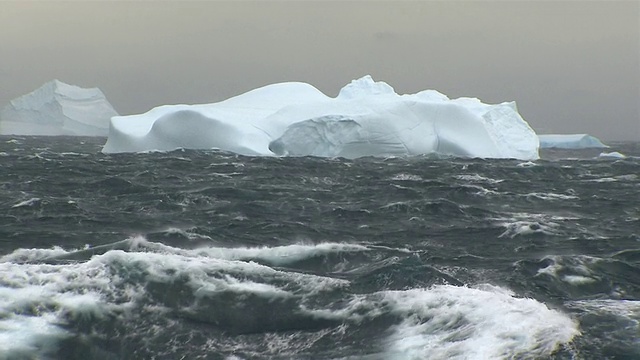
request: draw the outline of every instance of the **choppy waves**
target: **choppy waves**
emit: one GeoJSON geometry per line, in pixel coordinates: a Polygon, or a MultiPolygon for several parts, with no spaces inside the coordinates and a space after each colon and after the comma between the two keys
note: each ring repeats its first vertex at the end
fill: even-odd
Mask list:
{"type": "MultiPolygon", "coordinates": [[[[21,249],[0,258],[0,306],[3,310],[0,326],[3,330],[0,340],[5,352],[14,356],[36,356],[73,357],[75,349],[121,358],[154,356],[159,351],[165,356],[186,356],[192,358],[214,354],[254,357],[259,355],[340,357],[344,354],[366,354],[383,358],[422,358],[426,352],[434,359],[465,358],[490,358],[549,355],[580,333],[577,323],[568,316],[532,299],[520,298],[503,288],[488,285],[466,286],[441,285],[403,290],[387,290],[359,293],[348,279],[350,274],[369,262],[357,260],[359,253],[372,250],[365,246],[337,243],[251,248],[227,248],[205,247],[187,250],[148,241],[139,237],[93,249],[65,250],[21,249]],[[301,269],[294,264],[321,260],[332,270],[322,275],[301,269]],[[237,342],[230,352],[227,337],[254,337],[272,334],[268,343],[237,342]],[[169,350],[159,341],[182,336],[190,341],[175,341],[169,350]],[[361,347],[370,336],[378,340],[378,346],[361,347]],[[338,346],[340,351],[327,349],[327,341],[338,346]],[[289,339],[292,333],[298,333],[298,342],[289,339]],[[120,343],[120,349],[114,350],[114,343],[120,343]],[[279,342],[289,342],[283,349],[279,342]],[[362,342],[353,347],[354,339],[362,342]]],[[[404,254],[392,248],[384,252],[404,254]]]]}
{"type": "Polygon", "coordinates": [[[50,138],[7,138],[0,142],[0,245],[0,359],[188,359],[494,359],[529,358],[578,359],[639,357],[640,246],[639,163],[634,147],[616,149],[630,156],[623,158],[550,159],[537,161],[438,159],[426,157],[373,159],[253,158],[217,152],[179,151],[168,153],[105,155],[98,152],[101,144],[92,139],[67,144],[50,138]]]}

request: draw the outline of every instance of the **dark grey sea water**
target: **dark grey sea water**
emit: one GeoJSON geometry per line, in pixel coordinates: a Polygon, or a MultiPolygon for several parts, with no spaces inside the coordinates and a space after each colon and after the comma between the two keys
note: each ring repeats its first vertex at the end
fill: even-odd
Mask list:
{"type": "Polygon", "coordinates": [[[540,161],[461,159],[427,157],[342,159],[245,157],[212,151],[101,155],[102,138],[6,137],[0,137],[0,359],[640,359],[640,143],[619,143],[604,151],[627,154],[624,159],[597,156],[604,150],[544,151],[540,161]]]}

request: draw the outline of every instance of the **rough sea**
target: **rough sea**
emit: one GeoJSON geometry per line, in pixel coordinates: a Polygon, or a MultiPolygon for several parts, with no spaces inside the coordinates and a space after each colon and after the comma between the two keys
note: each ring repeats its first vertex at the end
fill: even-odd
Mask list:
{"type": "Polygon", "coordinates": [[[347,159],[246,157],[215,151],[178,150],[173,152],[105,155],[100,152],[104,138],[2,136],[0,140],[0,359],[561,359],[640,359],[640,143],[616,143],[611,148],[573,151],[546,150],[539,161],[464,159],[427,156],[347,159]],[[598,157],[601,152],[625,153],[626,158],[598,157]]]}

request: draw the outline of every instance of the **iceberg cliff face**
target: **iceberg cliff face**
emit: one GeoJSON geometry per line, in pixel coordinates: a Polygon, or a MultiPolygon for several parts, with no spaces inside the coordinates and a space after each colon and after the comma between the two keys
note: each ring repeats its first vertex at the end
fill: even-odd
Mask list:
{"type": "Polygon", "coordinates": [[[104,153],[168,150],[179,148],[202,149],[216,148],[245,155],[256,155],[345,157],[438,154],[468,157],[538,159],[538,137],[519,115],[513,102],[487,106],[476,99],[463,98],[452,100],[436,91],[428,90],[410,95],[399,95],[385,82],[376,82],[368,75],[345,86],[336,98],[330,98],[309,84],[301,83],[283,83],[266,86],[218,103],[202,105],[180,105],[159,107],[141,115],[117,117],[112,118],[109,137],[103,149],[104,153]]]}
{"type": "Polygon", "coordinates": [[[111,117],[118,115],[101,91],[96,88],[86,89],[64,83],[54,79],[32,92],[13,100],[3,108],[0,114],[0,134],[27,135],[48,135],[107,136],[111,117]]]}
{"type": "Polygon", "coordinates": [[[550,134],[548,135],[539,135],[540,145],[541,148],[579,149],[588,148],[607,148],[608,146],[604,144],[597,138],[587,134],[550,134]]]}

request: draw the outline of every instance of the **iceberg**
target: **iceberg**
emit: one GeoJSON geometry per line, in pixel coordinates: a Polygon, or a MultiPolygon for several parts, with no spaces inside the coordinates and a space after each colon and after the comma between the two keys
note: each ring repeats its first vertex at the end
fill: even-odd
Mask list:
{"type": "Polygon", "coordinates": [[[427,90],[412,94],[398,95],[391,86],[383,82],[377,82],[367,75],[343,87],[335,98],[329,97],[311,85],[299,82],[291,82],[268,85],[217,103],[196,105],[167,105],[155,108],[144,114],[112,117],[108,140],[103,148],[104,153],[168,151],[180,148],[193,149],[218,149],[245,155],[272,156],[310,156],[355,158],[365,156],[394,156],[435,154],[464,157],[538,159],[538,137],[518,112],[514,102],[490,105],[473,98],[452,99],[434,90],[427,90]]]}
{"type": "Polygon", "coordinates": [[[107,100],[102,91],[96,88],[82,88],[64,83],[54,79],[30,93],[14,99],[0,111],[0,135],[34,135],[53,136],[64,135],[87,136],[108,136],[110,117],[119,115],[107,100]]]}
{"type": "Polygon", "coordinates": [[[608,146],[602,143],[600,140],[593,136],[586,134],[550,134],[546,135],[539,135],[540,147],[543,148],[576,149],[591,148],[607,148],[608,146]]]}

